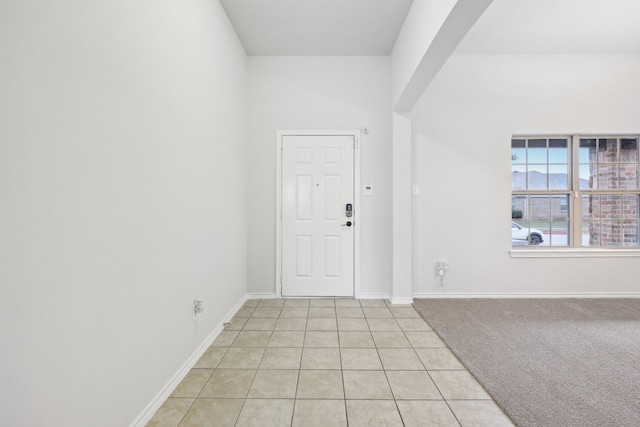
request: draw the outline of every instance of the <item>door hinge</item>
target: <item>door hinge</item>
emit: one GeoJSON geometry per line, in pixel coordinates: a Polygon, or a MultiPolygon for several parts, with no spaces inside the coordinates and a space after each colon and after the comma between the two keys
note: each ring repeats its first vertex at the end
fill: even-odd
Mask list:
{"type": "Polygon", "coordinates": [[[354,148],[357,149],[358,147],[359,139],[358,137],[354,137],[354,148]]]}
{"type": "Polygon", "coordinates": [[[281,146],[281,158],[283,158],[283,154],[284,146],[281,146]]]}

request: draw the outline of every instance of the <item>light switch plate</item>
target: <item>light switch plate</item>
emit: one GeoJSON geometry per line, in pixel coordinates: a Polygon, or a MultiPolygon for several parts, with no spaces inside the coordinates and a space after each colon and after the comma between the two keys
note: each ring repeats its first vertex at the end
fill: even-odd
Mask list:
{"type": "Polygon", "coordinates": [[[363,188],[362,196],[369,196],[373,195],[373,190],[372,186],[366,185],[363,188]]]}

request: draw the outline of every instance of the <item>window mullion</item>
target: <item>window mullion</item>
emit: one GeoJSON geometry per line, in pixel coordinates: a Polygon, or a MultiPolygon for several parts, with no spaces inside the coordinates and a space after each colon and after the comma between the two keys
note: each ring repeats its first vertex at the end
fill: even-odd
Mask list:
{"type": "Polygon", "coordinates": [[[571,156],[570,160],[571,164],[570,170],[572,175],[571,180],[571,207],[570,211],[571,231],[569,246],[576,248],[582,247],[582,195],[580,191],[579,178],[579,135],[574,135],[570,137],[571,147],[571,156]]]}

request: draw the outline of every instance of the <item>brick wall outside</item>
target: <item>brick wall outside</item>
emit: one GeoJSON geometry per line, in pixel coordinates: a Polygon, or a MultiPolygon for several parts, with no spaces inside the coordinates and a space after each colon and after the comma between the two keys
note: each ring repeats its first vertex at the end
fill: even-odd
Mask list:
{"type": "MultiPolygon", "coordinates": [[[[589,244],[595,246],[629,246],[638,245],[638,218],[639,204],[637,195],[592,195],[589,199],[587,216],[583,216],[584,220],[591,219],[587,224],[589,232],[589,244]]],[[[616,139],[610,139],[605,143],[601,138],[599,149],[589,148],[590,166],[590,187],[594,189],[606,190],[625,189],[638,189],[638,166],[637,162],[638,154],[636,144],[630,149],[625,148],[624,141],[621,145],[620,159],[617,159],[617,148],[616,139]]]]}

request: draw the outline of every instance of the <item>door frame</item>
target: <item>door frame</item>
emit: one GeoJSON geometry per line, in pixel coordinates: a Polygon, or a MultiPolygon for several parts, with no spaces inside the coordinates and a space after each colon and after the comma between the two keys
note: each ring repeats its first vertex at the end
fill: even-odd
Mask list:
{"type": "Polygon", "coordinates": [[[360,146],[361,142],[360,129],[354,130],[278,130],[276,133],[276,148],[275,152],[276,160],[276,273],[275,277],[276,287],[276,298],[282,298],[282,180],[283,168],[282,161],[283,137],[288,136],[352,136],[354,139],[354,184],[354,211],[353,215],[354,229],[353,280],[354,286],[354,297],[359,299],[360,293],[360,237],[361,233],[360,218],[361,201],[360,182],[360,146]]]}

